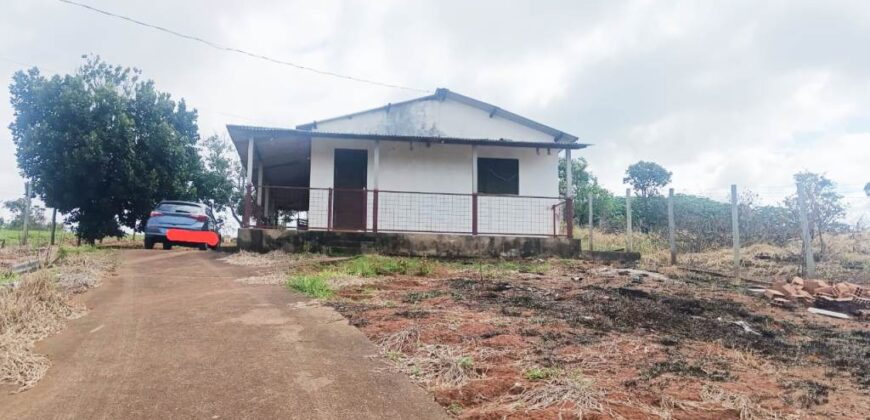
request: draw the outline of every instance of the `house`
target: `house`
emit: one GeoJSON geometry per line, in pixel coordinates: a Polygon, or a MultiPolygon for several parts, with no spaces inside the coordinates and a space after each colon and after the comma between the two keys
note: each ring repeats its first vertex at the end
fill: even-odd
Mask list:
{"type": "Polygon", "coordinates": [[[561,152],[569,158],[572,150],[586,147],[577,137],[473,98],[440,88],[434,94],[368,110],[300,125],[293,129],[227,125],[228,131],[246,169],[249,190],[241,235],[292,235],[296,241],[315,237],[312,232],[355,232],[359,238],[375,238],[387,233],[482,236],[489,237],[571,239],[573,224],[564,222],[573,205],[570,197],[559,197],[558,166],[561,152]],[[293,222],[286,224],[287,215],[293,215],[293,222]]]}

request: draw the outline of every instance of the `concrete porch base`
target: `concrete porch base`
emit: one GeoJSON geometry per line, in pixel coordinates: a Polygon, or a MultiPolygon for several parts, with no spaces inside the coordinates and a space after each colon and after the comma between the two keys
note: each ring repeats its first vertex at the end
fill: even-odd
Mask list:
{"type": "Polygon", "coordinates": [[[338,232],[244,228],[238,230],[238,249],[259,252],[266,252],[274,250],[284,250],[290,252],[305,252],[349,254],[372,253],[400,256],[441,257],[551,257],[574,258],[580,256],[580,239],[544,237],[485,236],[438,234],[338,232]]]}

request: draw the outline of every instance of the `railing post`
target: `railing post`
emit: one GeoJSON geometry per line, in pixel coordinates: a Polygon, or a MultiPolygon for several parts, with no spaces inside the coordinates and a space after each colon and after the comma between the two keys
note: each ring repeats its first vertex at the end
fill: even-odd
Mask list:
{"type": "Polygon", "coordinates": [[[573,207],[573,199],[567,197],[565,207],[565,218],[566,224],[567,238],[573,239],[573,212],[574,214],[573,207]]]}
{"type": "Polygon", "coordinates": [[[252,185],[248,183],[245,190],[244,205],[243,228],[250,228],[250,221],[252,209],[252,185]]]}
{"type": "Polygon", "coordinates": [[[473,193],[472,196],[472,234],[477,236],[478,232],[478,197],[477,193],[473,193]]]}
{"type": "Polygon", "coordinates": [[[373,192],[373,198],[372,221],[372,231],[376,234],[378,231],[378,206],[379,192],[376,188],[373,192]]]}
{"type": "Polygon", "coordinates": [[[333,188],[328,188],[328,197],[327,220],[327,231],[331,231],[333,227],[333,188]]]}

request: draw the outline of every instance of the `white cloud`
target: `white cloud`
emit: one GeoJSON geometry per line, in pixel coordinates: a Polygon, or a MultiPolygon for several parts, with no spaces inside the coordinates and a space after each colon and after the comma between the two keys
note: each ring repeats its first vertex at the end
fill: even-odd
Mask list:
{"type": "MultiPolygon", "coordinates": [[[[575,134],[596,146],[581,152],[604,185],[619,193],[625,168],[638,160],[655,160],[674,172],[674,188],[720,197],[732,182],[774,198],[787,193],[793,172],[805,169],[826,173],[861,207],[858,185],[870,180],[870,56],[861,53],[870,43],[870,6],[865,2],[649,2],[431,1],[266,1],[114,2],[107,0],[88,0],[94,5],[228,45],[326,70],[420,88],[448,87],[575,134]]],[[[415,93],[330,78],[210,48],[56,2],[20,1],[12,2],[0,19],[0,74],[5,80],[22,65],[7,60],[33,63],[49,71],[72,71],[85,53],[98,53],[110,62],[142,68],[161,88],[199,108],[201,133],[224,132],[225,123],[289,126],[413,97],[415,93]]],[[[10,133],[0,129],[0,201],[22,194],[23,181],[18,177],[10,133]]],[[[13,120],[6,89],[0,93],[0,126],[5,127],[13,120]]]]}

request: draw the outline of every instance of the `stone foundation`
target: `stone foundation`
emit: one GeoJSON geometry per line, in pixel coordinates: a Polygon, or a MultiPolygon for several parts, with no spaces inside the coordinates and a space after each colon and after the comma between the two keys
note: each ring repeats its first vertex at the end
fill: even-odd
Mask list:
{"type": "Polygon", "coordinates": [[[259,252],[266,252],[274,250],[284,250],[290,252],[308,252],[338,254],[380,253],[384,255],[434,257],[500,257],[507,258],[524,257],[550,257],[575,258],[580,256],[580,239],[545,237],[484,236],[436,234],[348,232],[304,231],[271,229],[238,229],[238,249],[259,252]]]}

